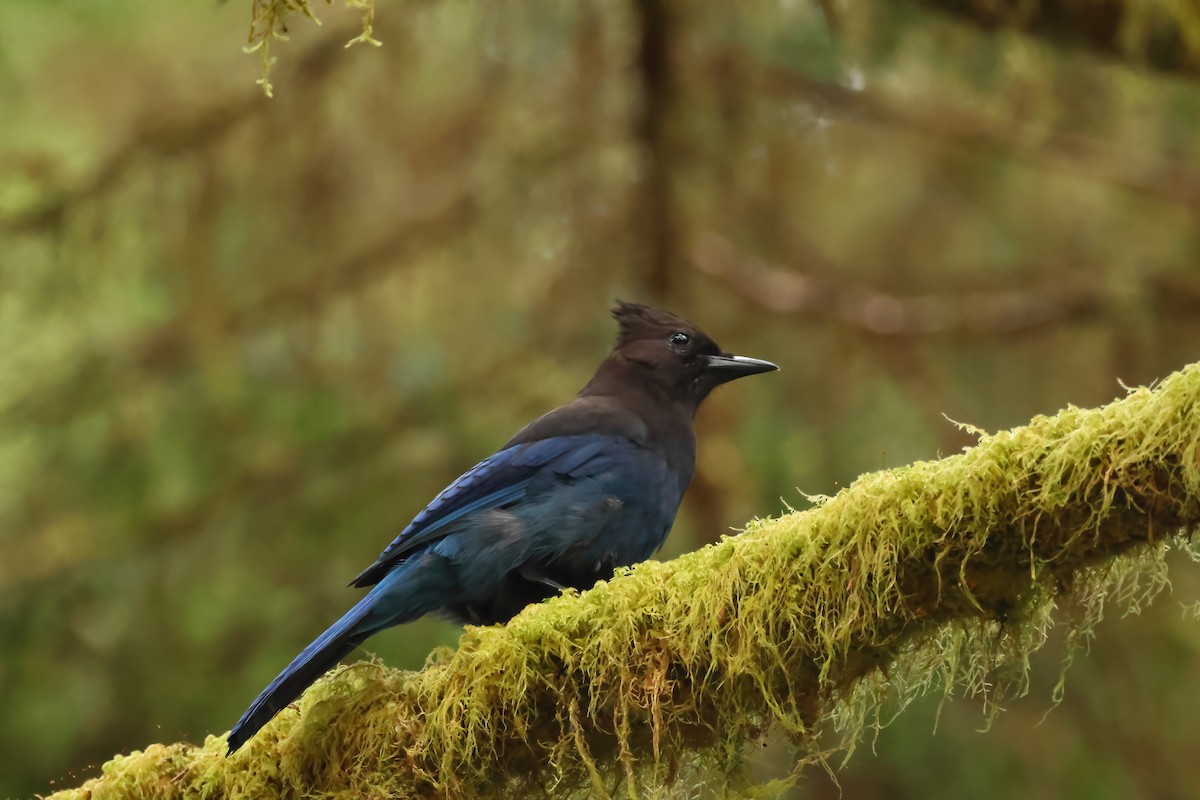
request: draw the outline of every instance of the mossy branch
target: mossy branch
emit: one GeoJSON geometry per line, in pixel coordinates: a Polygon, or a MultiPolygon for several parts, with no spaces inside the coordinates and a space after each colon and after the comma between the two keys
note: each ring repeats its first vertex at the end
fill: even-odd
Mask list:
{"type": "Polygon", "coordinates": [[[333,671],[233,758],[225,759],[223,738],[210,736],[204,745],[156,745],[105,764],[102,777],[55,798],[528,796],[532,793],[653,796],[692,785],[698,769],[734,777],[742,745],[772,727],[786,733],[810,760],[832,744],[851,745],[885,693],[907,700],[929,685],[1001,692],[1022,690],[1028,655],[1042,643],[1051,612],[1076,635],[1096,620],[1106,598],[1138,603],[1165,585],[1162,555],[1172,544],[1185,544],[1200,518],[1200,364],[1097,410],[1070,409],[991,436],[959,455],[867,475],[810,510],[752,523],[744,533],[668,563],[646,563],[580,596],[564,596],[527,610],[505,627],[469,628],[455,651],[439,651],[421,672],[405,673],[366,663],[333,671]]]}

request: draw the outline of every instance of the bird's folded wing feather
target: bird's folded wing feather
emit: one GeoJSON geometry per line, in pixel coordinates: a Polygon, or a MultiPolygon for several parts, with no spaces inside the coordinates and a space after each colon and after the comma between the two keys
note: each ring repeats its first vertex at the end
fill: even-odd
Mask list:
{"type": "Polygon", "coordinates": [[[351,586],[364,587],[377,583],[395,566],[416,550],[444,537],[455,521],[475,512],[512,505],[525,499],[532,485],[542,485],[545,478],[577,479],[611,467],[614,453],[636,449],[637,445],[622,437],[596,433],[554,437],[517,445],[504,449],[479,463],[448,486],[404,529],[370,566],[354,579],[351,586]]]}

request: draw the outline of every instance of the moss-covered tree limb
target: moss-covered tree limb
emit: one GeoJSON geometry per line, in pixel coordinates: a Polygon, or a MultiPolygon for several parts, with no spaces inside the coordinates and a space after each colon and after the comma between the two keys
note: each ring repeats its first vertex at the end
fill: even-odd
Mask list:
{"type": "Polygon", "coordinates": [[[754,523],[742,534],[669,563],[646,563],[580,596],[565,596],[527,610],[505,627],[471,628],[454,651],[439,652],[420,673],[396,672],[371,663],[342,669],[323,679],[234,758],[225,759],[223,739],[211,736],[203,746],[156,745],[105,764],[102,777],[56,797],[304,797],[528,796],[530,792],[651,795],[686,784],[695,768],[735,774],[741,745],[770,728],[782,729],[809,756],[830,743],[821,733],[838,727],[850,742],[885,691],[907,698],[939,677],[949,686],[1021,688],[1028,655],[1041,644],[1050,613],[1077,634],[1096,619],[1104,597],[1134,599],[1163,586],[1163,550],[1187,539],[1200,516],[1200,365],[1096,410],[1071,409],[989,436],[960,455],[867,475],[810,510],[754,523]]]}

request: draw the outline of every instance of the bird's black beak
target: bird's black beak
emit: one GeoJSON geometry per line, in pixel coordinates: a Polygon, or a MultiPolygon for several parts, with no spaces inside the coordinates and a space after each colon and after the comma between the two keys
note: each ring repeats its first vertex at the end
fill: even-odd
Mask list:
{"type": "Polygon", "coordinates": [[[711,355],[706,357],[706,370],[714,379],[717,385],[745,376],[779,370],[778,366],[772,362],[743,356],[727,355],[711,355]]]}

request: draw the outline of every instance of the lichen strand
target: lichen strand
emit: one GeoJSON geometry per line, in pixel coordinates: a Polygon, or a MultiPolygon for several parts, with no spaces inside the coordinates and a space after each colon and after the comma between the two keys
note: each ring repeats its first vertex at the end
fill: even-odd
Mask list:
{"type": "Polygon", "coordinates": [[[225,760],[223,738],[211,737],[200,747],[159,745],[106,763],[102,777],[56,797],[376,797],[580,795],[649,797],[684,792],[704,775],[736,779],[743,745],[773,727],[786,732],[807,762],[853,746],[863,731],[879,725],[883,696],[906,702],[932,686],[982,695],[994,711],[996,698],[1024,690],[1029,654],[1042,644],[1052,615],[1077,639],[1097,620],[1105,603],[1139,604],[1165,586],[1164,550],[1187,541],[1200,516],[1200,365],[1097,410],[1070,409],[991,436],[959,455],[867,475],[810,510],[751,523],[743,533],[668,563],[645,563],[580,596],[565,596],[526,610],[506,627],[468,628],[455,652],[438,651],[420,673],[402,673],[371,663],[342,668],[323,679],[234,758],[225,760]]]}
{"type": "MultiPolygon", "coordinates": [[[[288,37],[288,20],[294,13],[299,13],[318,25],[322,24],[312,9],[317,0],[252,0],[251,21],[248,36],[248,42],[244,49],[249,54],[257,54],[260,60],[262,75],[256,82],[268,97],[273,96],[273,86],[270,80],[271,70],[276,60],[272,52],[272,46],[275,41],[286,41],[288,37]]],[[[361,43],[377,46],[382,44],[373,37],[374,0],[342,0],[346,5],[362,12],[362,33],[347,42],[346,47],[361,43]]],[[[333,0],[323,0],[326,5],[332,4],[333,0]]]]}

